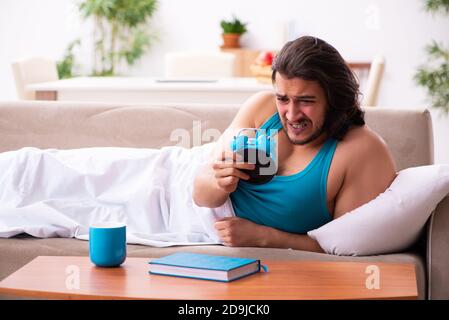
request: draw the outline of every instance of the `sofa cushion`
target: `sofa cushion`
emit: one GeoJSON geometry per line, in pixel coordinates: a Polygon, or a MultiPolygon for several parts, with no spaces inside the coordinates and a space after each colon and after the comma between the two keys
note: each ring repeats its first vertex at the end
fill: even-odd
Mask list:
{"type": "MultiPolygon", "coordinates": [[[[264,248],[234,248],[217,245],[193,246],[182,246],[162,248],[151,247],[139,245],[127,245],[127,257],[143,257],[150,258],[159,257],[181,251],[210,254],[252,258],[264,260],[296,260],[337,261],[374,262],[409,263],[414,263],[417,277],[418,295],[419,299],[425,299],[426,282],[425,271],[423,262],[419,255],[412,253],[401,253],[385,255],[361,257],[338,256],[290,249],[264,248]]],[[[0,239],[0,280],[4,278],[36,257],[41,255],[56,256],[66,255],[71,256],[89,256],[88,242],[80,240],[68,238],[54,238],[40,239],[24,235],[20,235],[13,238],[5,239],[0,239]]]]}
{"type": "Polygon", "coordinates": [[[33,102],[0,102],[0,135],[3,139],[0,143],[0,152],[15,150],[28,146],[42,148],[72,149],[86,147],[114,147],[159,148],[163,146],[175,145],[190,147],[213,141],[227,128],[238,110],[238,106],[220,105],[216,106],[200,105],[129,105],[104,103],[47,101],[33,102]]]}

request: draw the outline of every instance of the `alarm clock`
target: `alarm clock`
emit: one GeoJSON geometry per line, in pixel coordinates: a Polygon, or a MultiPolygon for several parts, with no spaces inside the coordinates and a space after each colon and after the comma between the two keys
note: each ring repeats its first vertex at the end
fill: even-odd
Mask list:
{"type": "Polygon", "coordinates": [[[261,184],[269,182],[275,175],[277,171],[277,163],[275,157],[275,151],[276,149],[275,140],[271,135],[267,134],[267,130],[254,128],[241,128],[233,138],[231,142],[231,150],[236,153],[241,155],[243,157],[243,161],[255,164],[255,169],[251,170],[241,170],[246,173],[251,177],[246,182],[257,184],[261,184]],[[247,134],[252,131],[252,136],[247,134]]]}

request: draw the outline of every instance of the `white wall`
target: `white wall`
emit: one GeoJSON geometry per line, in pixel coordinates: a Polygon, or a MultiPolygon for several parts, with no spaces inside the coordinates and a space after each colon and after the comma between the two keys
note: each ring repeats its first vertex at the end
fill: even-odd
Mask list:
{"type": "MultiPolygon", "coordinates": [[[[278,49],[288,37],[312,34],[322,38],[336,47],[347,60],[369,60],[379,52],[386,57],[386,67],[379,98],[379,105],[399,108],[428,106],[423,90],[415,85],[412,79],[416,67],[427,60],[422,48],[433,39],[449,44],[449,17],[440,15],[434,17],[423,10],[424,0],[317,0],[313,1],[299,0],[226,0],[159,0],[159,9],[150,28],[159,35],[159,40],[145,57],[130,69],[124,68],[120,71],[126,75],[163,75],[163,54],[171,50],[216,49],[221,43],[219,21],[223,18],[230,18],[233,13],[248,23],[249,33],[242,38],[242,45],[251,48],[278,49]]],[[[44,55],[59,59],[68,43],[80,35],[85,43],[79,55],[85,65],[84,72],[88,72],[90,53],[89,35],[91,24],[80,20],[74,0],[0,0],[0,100],[16,99],[15,89],[10,70],[10,62],[21,57],[44,55]]],[[[434,123],[436,162],[449,163],[449,149],[446,140],[449,135],[449,117],[440,117],[437,112],[432,111],[434,123]]]]}

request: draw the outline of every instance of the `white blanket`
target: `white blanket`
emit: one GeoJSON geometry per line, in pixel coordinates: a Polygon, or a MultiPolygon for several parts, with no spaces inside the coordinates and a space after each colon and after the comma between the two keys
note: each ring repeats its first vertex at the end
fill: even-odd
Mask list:
{"type": "Polygon", "coordinates": [[[188,245],[221,243],[212,224],[217,220],[234,214],[230,200],[219,208],[213,209],[197,207],[192,200],[193,179],[198,169],[206,160],[214,144],[208,144],[190,149],[178,147],[165,147],[160,149],[108,148],[88,148],[68,150],[25,148],[15,151],[0,153],[0,237],[11,237],[20,233],[25,233],[37,237],[72,237],[88,240],[89,224],[96,222],[113,221],[127,223],[127,243],[157,246],[188,245]]]}

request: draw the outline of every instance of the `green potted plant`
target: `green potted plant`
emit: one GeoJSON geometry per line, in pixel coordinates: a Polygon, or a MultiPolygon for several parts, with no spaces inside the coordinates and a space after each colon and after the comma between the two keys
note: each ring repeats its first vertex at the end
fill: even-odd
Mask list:
{"type": "Polygon", "coordinates": [[[248,31],[246,27],[247,23],[243,23],[233,15],[233,19],[228,21],[223,19],[220,23],[222,30],[223,45],[222,48],[240,48],[240,39],[241,35],[248,31]]]}
{"type": "Polygon", "coordinates": [[[92,75],[101,76],[111,76],[117,74],[118,65],[123,61],[130,65],[134,64],[138,59],[146,53],[155,37],[155,35],[149,33],[149,28],[148,23],[154,15],[158,4],[157,0],[84,0],[79,5],[80,12],[84,18],[93,20],[94,24],[93,37],[93,46],[94,54],[92,75]]]}
{"type": "MultiPolygon", "coordinates": [[[[427,64],[420,67],[415,74],[414,78],[417,84],[425,88],[430,99],[433,107],[440,110],[445,114],[449,114],[449,49],[445,48],[444,44],[436,42],[434,39],[426,48],[428,56],[428,60],[427,64]]],[[[441,12],[448,14],[449,12],[449,0],[426,0],[426,10],[432,13],[441,12]]]]}

